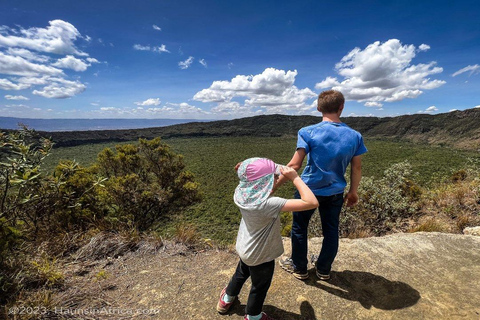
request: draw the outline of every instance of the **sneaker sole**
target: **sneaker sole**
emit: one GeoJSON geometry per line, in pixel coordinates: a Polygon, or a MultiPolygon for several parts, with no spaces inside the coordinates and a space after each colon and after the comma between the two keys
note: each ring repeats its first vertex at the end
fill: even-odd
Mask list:
{"type": "Polygon", "coordinates": [[[330,278],[330,275],[322,275],[317,272],[316,271],[316,276],[317,276],[319,280],[323,281],[327,281],[330,280],[331,276],[330,278]]]}
{"type": "Polygon", "coordinates": [[[309,277],[308,273],[304,274],[299,274],[294,271],[293,271],[287,267],[285,267],[281,264],[280,263],[281,268],[290,273],[296,278],[300,280],[305,280],[309,278],[309,277]]]}

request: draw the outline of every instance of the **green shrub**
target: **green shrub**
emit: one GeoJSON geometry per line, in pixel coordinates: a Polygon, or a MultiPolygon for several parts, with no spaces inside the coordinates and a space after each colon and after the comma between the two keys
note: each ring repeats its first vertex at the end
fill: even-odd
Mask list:
{"type": "Polygon", "coordinates": [[[395,164],[385,170],[382,178],[378,179],[367,177],[362,178],[359,190],[360,201],[356,206],[345,209],[341,219],[341,230],[343,236],[348,236],[352,234],[368,234],[381,235],[394,230],[400,230],[404,227],[404,223],[418,210],[418,201],[422,193],[421,189],[415,183],[412,179],[411,165],[406,161],[395,164]]]}
{"type": "Polygon", "coordinates": [[[116,146],[116,153],[107,147],[99,155],[95,165],[100,175],[106,178],[104,190],[102,194],[102,200],[108,208],[108,219],[127,224],[131,224],[141,231],[147,230],[162,219],[170,216],[199,201],[198,185],[194,180],[193,174],[185,169],[183,157],[172,152],[169,146],[161,142],[160,138],[150,140],[140,139],[138,145],[129,144],[116,146]]]}

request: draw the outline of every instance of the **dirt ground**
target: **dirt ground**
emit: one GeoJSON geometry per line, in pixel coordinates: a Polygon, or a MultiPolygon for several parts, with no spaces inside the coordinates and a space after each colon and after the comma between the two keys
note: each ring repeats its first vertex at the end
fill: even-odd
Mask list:
{"type": "MultiPolygon", "coordinates": [[[[272,285],[267,296],[264,311],[276,319],[480,319],[480,237],[454,234],[430,233],[398,234],[384,237],[351,240],[342,238],[331,281],[318,281],[312,268],[308,280],[300,281],[284,271],[277,264],[272,285]]],[[[200,252],[193,252],[182,250],[170,250],[168,246],[155,253],[142,254],[138,252],[132,252],[117,258],[88,263],[73,263],[68,266],[65,291],[58,292],[52,299],[56,308],[48,313],[52,316],[81,319],[242,319],[249,289],[248,281],[231,311],[225,315],[218,314],[215,309],[220,291],[228,282],[239,260],[235,253],[210,249],[200,252]]],[[[310,241],[309,251],[316,254],[321,246],[321,238],[315,238],[310,241]]],[[[284,239],[286,253],[290,251],[289,239],[284,239]]]]}

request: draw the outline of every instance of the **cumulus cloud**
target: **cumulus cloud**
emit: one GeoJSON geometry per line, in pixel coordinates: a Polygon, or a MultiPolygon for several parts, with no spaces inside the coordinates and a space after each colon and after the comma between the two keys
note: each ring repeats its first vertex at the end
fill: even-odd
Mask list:
{"type": "Polygon", "coordinates": [[[430,49],[430,46],[426,44],[421,44],[418,48],[419,51],[426,51],[430,49]]]}
{"type": "Polygon", "coordinates": [[[199,63],[205,67],[206,69],[207,67],[207,63],[204,59],[200,59],[199,62],[199,63]]]}
{"type": "Polygon", "coordinates": [[[133,50],[146,51],[150,51],[151,47],[150,49],[150,46],[143,46],[139,44],[134,44],[133,48],[135,49],[133,50]]]}
{"type": "Polygon", "coordinates": [[[474,65],[469,65],[466,67],[459,70],[452,74],[452,77],[455,77],[461,74],[468,72],[470,72],[470,74],[469,76],[480,73],[480,65],[476,64],[474,65]]]}
{"type": "Polygon", "coordinates": [[[83,72],[94,63],[100,63],[97,59],[91,57],[85,52],[78,49],[75,45],[76,39],[84,39],[88,42],[92,39],[88,36],[83,37],[77,29],[70,23],[60,20],[51,20],[47,28],[32,28],[26,29],[21,27],[13,28],[3,26],[0,33],[0,74],[11,76],[5,79],[0,79],[0,89],[7,90],[22,90],[37,86],[43,86],[43,88],[37,89],[31,93],[49,98],[69,98],[84,91],[87,87],[78,80],[73,81],[65,79],[67,76],[62,69],[71,69],[78,72],[83,72]],[[63,58],[58,58],[52,63],[53,55],[63,55],[63,58]]]}
{"type": "Polygon", "coordinates": [[[378,41],[369,45],[363,50],[359,48],[353,49],[335,65],[335,69],[339,76],[343,76],[343,81],[333,77],[328,77],[315,85],[317,89],[331,88],[342,92],[348,100],[355,100],[373,106],[377,103],[398,101],[409,98],[415,98],[422,94],[424,90],[430,90],[440,87],[445,81],[435,79],[431,80],[429,76],[443,72],[443,68],[436,66],[436,62],[431,62],[427,64],[411,64],[417,52],[428,50],[428,45],[422,44],[417,51],[414,45],[403,45],[398,39],[391,39],[383,43],[378,41]]]}
{"type": "Polygon", "coordinates": [[[190,56],[189,58],[184,61],[182,61],[178,62],[178,67],[179,65],[180,69],[185,69],[189,68],[192,63],[193,63],[194,57],[190,56]]]}
{"type": "Polygon", "coordinates": [[[438,107],[437,109],[435,106],[431,106],[427,108],[428,109],[418,111],[417,113],[426,114],[430,114],[435,112],[438,111],[438,107]]]}
{"type": "Polygon", "coordinates": [[[21,95],[15,96],[9,95],[5,95],[5,98],[8,100],[28,100],[30,99],[21,95]]]}
{"type": "Polygon", "coordinates": [[[18,83],[14,83],[7,79],[0,79],[0,89],[5,90],[21,90],[29,88],[31,86],[30,84],[18,83]]]}
{"type": "Polygon", "coordinates": [[[45,63],[49,61],[50,57],[44,55],[40,55],[32,52],[26,49],[20,48],[13,48],[11,47],[6,50],[7,54],[11,56],[18,56],[23,58],[29,61],[33,61],[41,63],[45,63]]]}
{"type": "Polygon", "coordinates": [[[370,107],[375,107],[380,108],[384,105],[382,103],[370,101],[371,102],[367,102],[366,101],[365,106],[370,107]]]}
{"type": "Polygon", "coordinates": [[[30,62],[23,58],[19,56],[14,56],[6,55],[0,51],[0,74],[14,75],[23,76],[29,76],[42,74],[51,75],[59,75],[64,74],[62,70],[54,67],[30,62]]]}
{"type": "Polygon", "coordinates": [[[155,24],[152,26],[154,30],[161,31],[162,29],[156,25],[155,24]]]}
{"type": "Polygon", "coordinates": [[[136,105],[141,106],[156,106],[160,105],[161,101],[160,102],[159,98],[151,98],[141,102],[135,102],[136,105]]]}
{"type": "Polygon", "coordinates": [[[214,102],[219,104],[211,110],[214,112],[229,113],[240,112],[244,114],[267,113],[284,113],[290,111],[302,112],[312,108],[312,104],[305,102],[317,96],[310,88],[298,89],[294,84],[297,71],[286,71],[273,68],[267,68],[261,74],[255,75],[238,75],[229,81],[214,81],[211,86],[196,93],[192,99],[203,102],[214,102]],[[237,101],[243,99],[243,105],[237,101]]]}
{"type": "Polygon", "coordinates": [[[72,54],[82,56],[88,56],[88,54],[77,49],[73,42],[81,36],[78,30],[71,24],[62,20],[51,20],[46,28],[34,28],[16,30],[8,28],[7,30],[7,35],[0,34],[0,46],[22,48],[33,50],[40,52],[59,54],[72,54]]]}
{"type": "Polygon", "coordinates": [[[48,80],[52,81],[41,90],[35,90],[31,93],[41,96],[48,98],[63,99],[69,98],[85,91],[86,87],[84,84],[78,81],[74,81],[66,80],[62,78],[52,78],[48,80]]]}
{"type": "Polygon", "coordinates": [[[66,57],[59,59],[53,64],[51,65],[53,66],[64,69],[71,69],[78,72],[82,72],[86,70],[90,65],[86,63],[82,60],[78,59],[71,55],[67,55],[66,57]]]}

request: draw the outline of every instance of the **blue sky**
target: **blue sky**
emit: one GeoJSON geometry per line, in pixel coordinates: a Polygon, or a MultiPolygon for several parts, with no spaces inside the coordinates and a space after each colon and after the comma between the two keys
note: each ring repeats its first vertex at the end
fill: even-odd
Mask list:
{"type": "Polygon", "coordinates": [[[0,1],[0,116],[39,118],[149,118],[228,119],[263,114],[316,114],[315,99],[321,91],[333,88],[343,91],[347,99],[344,116],[390,116],[419,113],[434,114],[480,107],[480,3],[476,1],[269,1],[152,1],[148,0],[130,1],[60,1],[0,1]]]}

